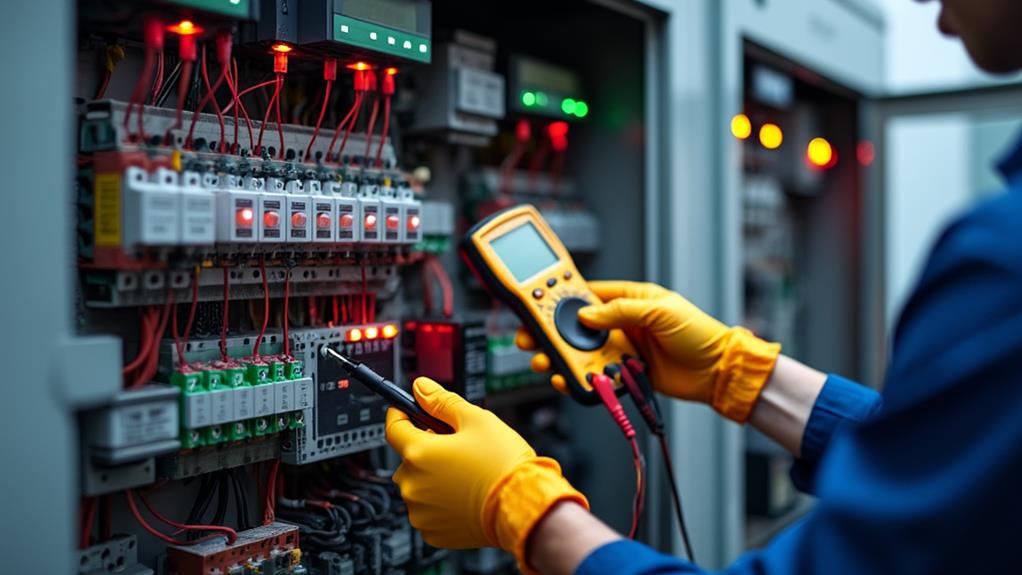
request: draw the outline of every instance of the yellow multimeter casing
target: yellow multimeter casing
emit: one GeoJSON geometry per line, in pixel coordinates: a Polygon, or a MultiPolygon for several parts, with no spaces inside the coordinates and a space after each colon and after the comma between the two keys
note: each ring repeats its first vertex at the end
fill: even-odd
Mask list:
{"type": "MultiPolygon", "coordinates": [[[[637,357],[636,350],[621,330],[597,331],[582,325],[577,318],[577,310],[587,305],[602,303],[589,289],[567,250],[536,208],[527,203],[492,214],[469,230],[461,244],[461,255],[485,287],[513,310],[550,359],[553,369],[564,377],[566,390],[560,388],[582,404],[596,404],[601,401],[586,378],[588,373],[602,373],[607,365],[620,363],[625,355],[637,357]]],[[[617,392],[624,392],[620,382],[615,382],[617,392]]]]}

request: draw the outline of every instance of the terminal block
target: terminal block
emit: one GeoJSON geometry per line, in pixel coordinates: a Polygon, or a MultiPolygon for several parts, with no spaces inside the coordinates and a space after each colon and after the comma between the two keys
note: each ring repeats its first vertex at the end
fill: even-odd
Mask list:
{"type": "Polygon", "coordinates": [[[311,378],[305,377],[301,361],[280,355],[247,357],[234,360],[189,365],[170,374],[170,383],[181,390],[181,444],[183,448],[194,448],[246,440],[252,437],[260,437],[304,426],[304,410],[312,407],[314,385],[311,378]]]}
{"type": "Polygon", "coordinates": [[[229,545],[224,538],[189,546],[167,546],[167,575],[305,575],[309,572],[301,563],[302,554],[299,545],[299,529],[295,525],[278,522],[239,532],[236,541],[229,545]]]}
{"type": "Polygon", "coordinates": [[[103,575],[111,573],[116,573],[122,575],[153,575],[154,571],[147,567],[138,563],[138,546],[137,537],[133,535],[118,535],[108,540],[79,551],[78,556],[78,575],[103,575]]]}

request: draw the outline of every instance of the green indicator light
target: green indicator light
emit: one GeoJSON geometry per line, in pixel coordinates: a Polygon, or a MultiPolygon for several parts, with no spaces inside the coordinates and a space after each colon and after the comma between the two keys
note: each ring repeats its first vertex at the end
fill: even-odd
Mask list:
{"type": "Polygon", "coordinates": [[[536,104],[542,107],[546,107],[549,104],[547,95],[543,92],[537,91],[535,95],[536,100],[536,104]]]}
{"type": "Polygon", "coordinates": [[[581,118],[585,117],[588,113],[588,108],[587,104],[583,101],[576,101],[573,112],[576,117],[581,118]]]}
{"type": "Polygon", "coordinates": [[[523,104],[528,107],[535,105],[536,101],[536,94],[529,91],[527,91],[522,93],[521,99],[523,104]]]}
{"type": "Polygon", "coordinates": [[[574,99],[568,98],[562,99],[561,109],[565,114],[570,115],[574,115],[576,108],[576,103],[574,99]]]}

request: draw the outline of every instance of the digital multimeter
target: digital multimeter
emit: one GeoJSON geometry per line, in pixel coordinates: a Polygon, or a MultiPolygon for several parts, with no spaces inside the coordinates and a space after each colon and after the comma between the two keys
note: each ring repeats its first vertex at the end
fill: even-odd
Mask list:
{"type": "MultiPolygon", "coordinates": [[[[534,206],[524,204],[492,214],[469,230],[461,246],[462,255],[474,273],[486,287],[514,311],[549,358],[555,371],[564,377],[567,390],[574,399],[584,404],[597,404],[601,400],[586,378],[588,373],[602,373],[607,365],[620,363],[623,356],[637,356],[635,349],[621,330],[598,331],[579,323],[577,313],[583,306],[602,303],[588,288],[586,281],[581,277],[569,253],[534,206]]],[[[616,382],[616,391],[621,392],[625,389],[616,382]]]]}

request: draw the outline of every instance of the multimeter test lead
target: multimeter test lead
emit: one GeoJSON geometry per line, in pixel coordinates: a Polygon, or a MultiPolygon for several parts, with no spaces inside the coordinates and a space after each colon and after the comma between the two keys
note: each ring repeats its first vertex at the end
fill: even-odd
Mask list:
{"type": "Polygon", "coordinates": [[[441,420],[427,413],[415,400],[413,396],[394,383],[374,371],[363,363],[355,362],[351,360],[331,347],[324,345],[321,349],[321,354],[332,358],[339,362],[344,370],[354,379],[365,385],[368,389],[381,396],[387,403],[405,413],[418,427],[431,430],[439,434],[449,434],[454,433],[454,429],[449,425],[441,420]]]}

